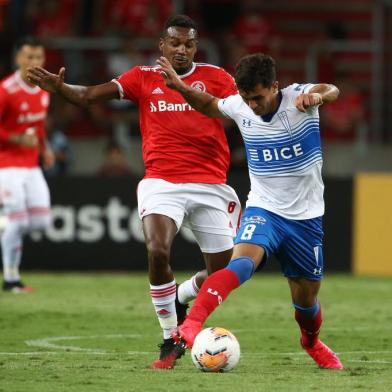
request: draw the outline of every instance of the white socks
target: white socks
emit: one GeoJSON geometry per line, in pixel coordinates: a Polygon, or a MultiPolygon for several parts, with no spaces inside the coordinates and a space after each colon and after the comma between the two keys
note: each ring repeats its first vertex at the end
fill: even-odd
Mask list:
{"type": "Polygon", "coordinates": [[[183,283],[179,285],[178,290],[178,299],[181,304],[186,304],[195,299],[199,291],[199,289],[197,285],[196,284],[196,275],[192,276],[189,280],[184,281],[183,283]]]}
{"type": "Polygon", "coordinates": [[[177,326],[177,316],[175,307],[176,289],[176,283],[174,279],[172,282],[160,285],[150,285],[150,293],[155,310],[160,324],[163,331],[163,336],[165,340],[171,338],[171,333],[177,326]]]}
{"type": "Polygon", "coordinates": [[[22,252],[22,247],[23,245],[22,240],[28,226],[28,219],[10,219],[6,226],[1,238],[1,243],[3,263],[3,274],[4,281],[11,282],[20,281],[19,267],[21,262],[22,252]]]}

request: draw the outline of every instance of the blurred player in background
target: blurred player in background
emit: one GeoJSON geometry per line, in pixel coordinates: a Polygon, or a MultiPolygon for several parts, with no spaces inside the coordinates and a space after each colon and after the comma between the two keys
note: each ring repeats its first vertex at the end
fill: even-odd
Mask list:
{"type": "Polygon", "coordinates": [[[158,60],[167,86],[178,90],[194,108],[213,118],[230,118],[235,121],[243,137],[247,154],[251,188],[248,198],[246,208],[236,240],[232,259],[227,267],[210,275],[204,282],[187,318],[178,329],[177,339],[183,339],[188,347],[192,346],[195,337],[201,329],[206,319],[233,289],[250,279],[257,267],[273,253],[279,260],[283,274],[287,277],[295,310],[295,318],[301,330],[301,345],[321,368],[343,369],[340,359],[318,338],[322,320],[318,294],[323,273],[323,262],[322,243],[323,238],[322,217],[324,213],[323,182],[321,174],[322,162],[318,106],[337,100],[340,91],[332,84],[293,84],[280,90],[276,79],[275,62],[269,55],[257,54],[243,57],[237,66],[234,76],[240,93],[223,100],[198,91],[184,84],[164,57],[158,60]]]}
{"type": "MultiPolygon", "coordinates": [[[[64,67],[57,76],[37,66],[29,70],[30,80],[48,91],[56,92],[74,104],[85,105],[116,98],[128,99],[138,104],[140,112],[140,125],[143,141],[143,156],[146,173],[138,188],[138,208],[143,227],[148,254],[149,268],[150,292],[155,311],[163,331],[164,342],[160,346],[160,358],[152,363],[152,368],[169,369],[173,367],[176,359],[185,352],[182,348],[174,344],[171,333],[186,315],[186,303],[195,298],[207,272],[200,272],[179,286],[176,299],[176,283],[170,265],[170,255],[173,239],[183,224],[192,230],[203,254],[208,274],[226,266],[232,255],[233,242],[240,213],[240,204],[234,190],[226,184],[226,175],[229,164],[229,150],[221,120],[209,118],[192,109],[178,93],[166,87],[157,66],[136,66],[110,82],[89,87],[64,84],[64,67]]],[[[202,91],[206,91],[223,98],[237,93],[233,78],[221,68],[193,61],[197,48],[197,33],[194,21],[185,15],[177,15],[167,19],[159,45],[160,52],[169,60],[184,82],[202,91]]]]}
{"type": "Polygon", "coordinates": [[[34,38],[23,38],[17,43],[15,60],[18,70],[0,82],[0,201],[6,220],[1,237],[2,258],[3,266],[3,290],[16,293],[25,292],[31,292],[32,288],[22,283],[19,270],[22,254],[23,236],[31,230],[44,230],[50,223],[50,197],[48,187],[39,166],[39,157],[41,153],[44,168],[48,168],[54,163],[54,156],[47,142],[44,129],[44,123],[47,113],[49,102],[49,94],[29,82],[27,78],[27,68],[33,66],[43,66],[45,59],[44,46],[34,38]]]}

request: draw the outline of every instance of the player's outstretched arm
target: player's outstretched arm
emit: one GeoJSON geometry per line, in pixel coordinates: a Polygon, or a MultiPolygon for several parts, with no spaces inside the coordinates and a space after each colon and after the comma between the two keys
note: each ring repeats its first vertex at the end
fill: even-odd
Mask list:
{"type": "Polygon", "coordinates": [[[312,87],[308,93],[299,95],[296,99],[296,108],[304,113],[309,107],[320,105],[324,103],[328,103],[333,101],[337,99],[339,94],[339,89],[332,84],[317,84],[312,87]]]}
{"type": "Polygon", "coordinates": [[[168,60],[163,56],[157,59],[157,63],[162,69],[161,74],[167,87],[177,90],[192,107],[198,111],[210,117],[217,118],[224,118],[223,114],[218,110],[218,103],[219,99],[209,94],[194,89],[186,84],[180,79],[168,60]]]}
{"type": "Polygon", "coordinates": [[[118,88],[115,83],[109,82],[94,86],[86,86],[72,85],[64,83],[65,67],[61,68],[58,74],[54,74],[41,67],[30,67],[27,75],[30,82],[49,92],[57,93],[73,104],[81,106],[87,106],[94,103],[107,100],[119,98],[118,88]]]}

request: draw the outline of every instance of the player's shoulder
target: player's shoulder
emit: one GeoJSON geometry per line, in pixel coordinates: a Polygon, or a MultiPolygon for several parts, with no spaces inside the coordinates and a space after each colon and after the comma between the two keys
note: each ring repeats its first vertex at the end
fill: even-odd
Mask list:
{"type": "Polygon", "coordinates": [[[314,85],[311,83],[293,83],[282,89],[283,94],[296,94],[296,95],[305,93],[309,91],[309,89],[314,85]]]}
{"type": "Polygon", "coordinates": [[[135,66],[129,69],[117,78],[118,79],[133,77],[149,77],[155,75],[159,75],[159,73],[160,67],[158,66],[138,65],[135,66]]]}
{"type": "Polygon", "coordinates": [[[197,62],[195,63],[196,67],[201,68],[208,68],[218,70],[223,70],[223,68],[218,66],[207,63],[199,62],[197,62]]]}
{"type": "Polygon", "coordinates": [[[219,66],[214,65],[207,63],[202,63],[197,62],[196,64],[195,62],[196,67],[199,71],[200,72],[204,72],[210,74],[214,74],[229,75],[231,78],[231,75],[223,68],[219,66]]]}
{"type": "Polygon", "coordinates": [[[12,74],[7,76],[0,81],[0,88],[6,93],[11,94],[16,92],[20,90],[20,87],[18,81],[17,81],[15,73],[12,74]]]}
{"type": "Polygon", "coordinates": [[[226,112],[227,111],[235,113],[236,112],[240,110],[245,103],[244,102],[241,96],[237,93],[229,96],[225,98],[221,98],[219,101],[219,107],[222,111],[226,112]]]}
{"type": "Polygon", "coordinates": [[[137,68],[140,72],[147,73],[153,73],[153,74],[161,72],[160,71],[160,66],[156,65],[157,66],[140,65],[133,68],[137,68]]]}

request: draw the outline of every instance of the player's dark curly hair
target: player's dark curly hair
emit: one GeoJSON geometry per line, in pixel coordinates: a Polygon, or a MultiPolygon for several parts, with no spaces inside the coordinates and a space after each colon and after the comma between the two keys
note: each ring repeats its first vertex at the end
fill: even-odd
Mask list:
{"type": "Polygon", "coordinates": [[[164,37],[167,33],[167,29],[171,27],[182,27],[196,30],[197,32],[197,26],[193,19],[186,15],[180,14],[178,15],[173,15],[168,18],[164,24],[163,35],[164,37]]]}
{"type": "Polygon", "coordinates": [[[247,92],[252,90],[259,84],[266,88],[270,88],[276,79],[276,64],[274,59],[267,55],[260,53],[248,55],[240,60],[236,67],[234,78],[237,85],[238,89],[247,92]]]}
{"type": "Polygon", "coordinates": [[[41,40],[38,38],[34,36],[25,36],[18,39],[15,44],[15,50],[17,51],[21,49],[22,47],[26,45],[34,47],[43,46],[44,46],[41,40]]]}

